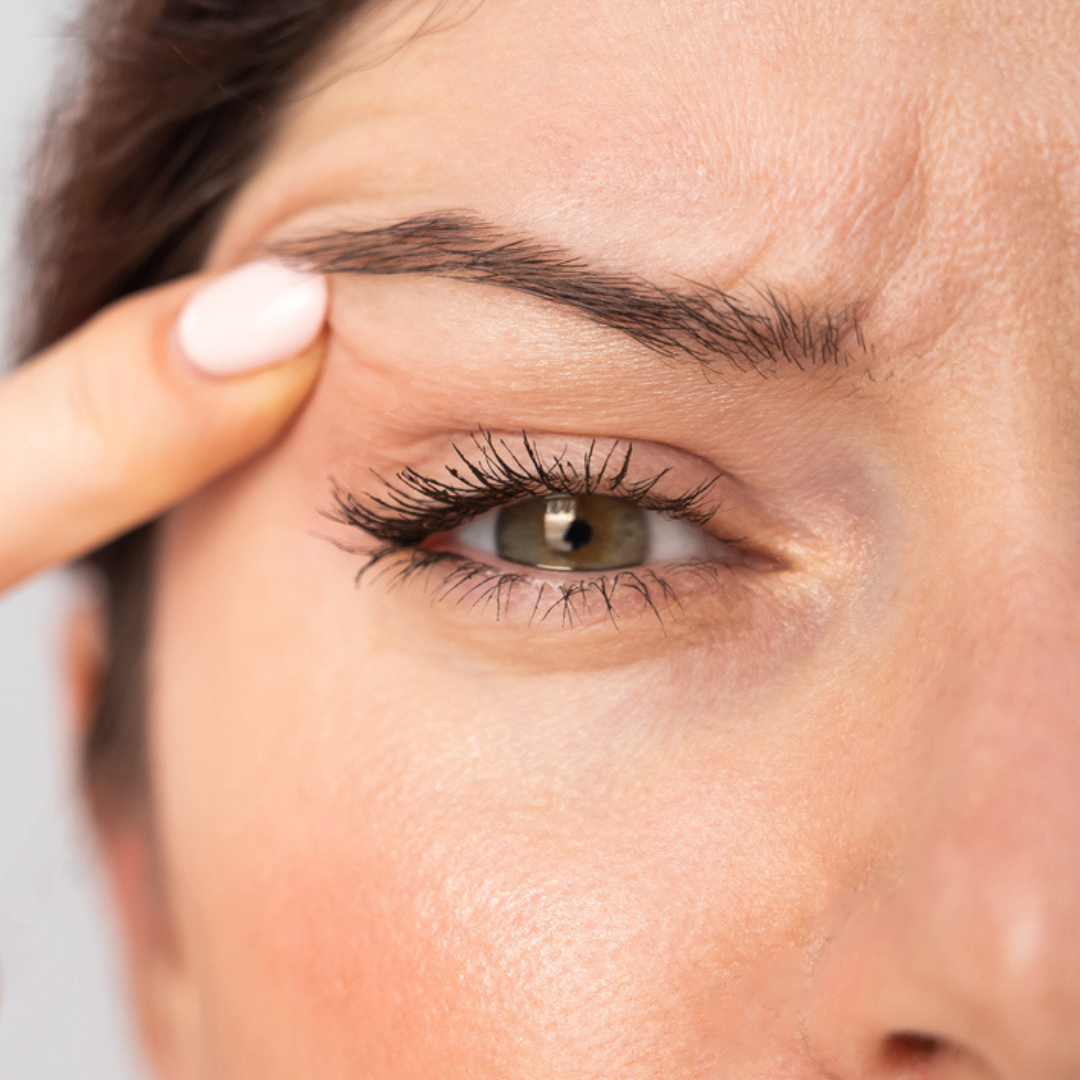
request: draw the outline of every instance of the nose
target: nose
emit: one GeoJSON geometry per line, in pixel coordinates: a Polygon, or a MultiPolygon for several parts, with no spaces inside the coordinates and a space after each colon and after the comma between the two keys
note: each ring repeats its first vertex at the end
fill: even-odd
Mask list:
{"type": "Polygon", "coordinates": [[[913,724],[928,752],[913,752],[902,817],[908,824],[879,878],[848,898],[829,929],[817,964],[809,1013],[809,1036],[814,1056],[840,1080],[961,1080],[1078,1080],[1080,1076],[1080,587],[1011,588],[1011,600],[975,603],[976,625],[956,634],[938,678],[914,710],[913,724]]]}

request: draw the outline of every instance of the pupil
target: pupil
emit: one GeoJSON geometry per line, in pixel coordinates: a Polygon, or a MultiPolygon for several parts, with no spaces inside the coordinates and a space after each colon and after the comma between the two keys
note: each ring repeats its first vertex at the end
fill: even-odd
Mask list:
{"type": "Polygon", "coordinates": [[[572,550],[578,550],[589,543],[593,534],[592,527],[582,519],[575,519],[567,528],[563,537],[564,543],[572,550]]]}

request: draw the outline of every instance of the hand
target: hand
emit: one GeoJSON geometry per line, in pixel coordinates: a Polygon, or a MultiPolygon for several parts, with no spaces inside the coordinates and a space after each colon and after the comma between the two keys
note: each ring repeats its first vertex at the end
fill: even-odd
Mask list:
{"type": "Polygon", "coordinates": [[[74,559],[156,515],[270,443],[309,394],[321,365],[323,328],[328,303],[326,281],[273,262],[255,262],[213,281],[202,275],[146,292],[115,304],[0,383],[0,592],[40,570],[74,559]]]}

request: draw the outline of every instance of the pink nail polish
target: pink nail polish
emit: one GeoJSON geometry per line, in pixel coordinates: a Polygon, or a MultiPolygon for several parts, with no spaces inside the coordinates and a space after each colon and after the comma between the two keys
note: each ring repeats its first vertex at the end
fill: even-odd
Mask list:
{"type": "Polygon", "coordinates": [[[326,319],[329,291],[324,276],[304,272],[279,261],[263,260],[244,265],[209,283],[190,298],[176,323],[176,338],[180,351],[191,364],[206,373],[219,376],[236,375],[287,360],[304,351],[318,336],[326,319]]]}

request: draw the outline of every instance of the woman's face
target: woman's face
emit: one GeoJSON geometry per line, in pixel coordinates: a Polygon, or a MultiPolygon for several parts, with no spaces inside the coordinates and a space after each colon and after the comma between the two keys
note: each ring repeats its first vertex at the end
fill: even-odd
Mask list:
{"type": "Polygon", "coordinates": [[[151,653],[150,733],[156,839],[165,899],[157,931],[130,873],[125,896],[146,1020],[162,1069],[178,1077],[354,1079],[924,1077],[1074,1078],[1080,1068],[1080,254],[1080,25],[1072,0],[979,4],[491,0],[381,6],[320,62],[223,226],[210,263],[219,270],[281,245],[320,267],[337,258],[325,375],[307,409],[271,452],[181,507],[164,526],[151,653]]]}

